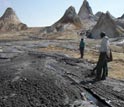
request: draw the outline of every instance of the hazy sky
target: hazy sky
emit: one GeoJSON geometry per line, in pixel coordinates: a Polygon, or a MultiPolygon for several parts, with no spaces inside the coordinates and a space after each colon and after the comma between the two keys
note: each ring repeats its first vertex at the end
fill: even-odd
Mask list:
{"type": "MultiPolygon", "coordinates": [[[[7,7],[12,7],[15,11],[17,15],[21,21],[29,26],[47,26],[52,24],[60,19],[63,15],[66,9],[71,5],[75,7],[77,14],[83,2],[83,0],[0,0],[0,16],[2,16],[4,12],[7,7]]],[[[94,14],[99,11],[105,12],[108,11],[114,16],[116,17],[120,17],[124,12],[124,0],[88,0],[89,3],[92,9],[94,14]]]]}

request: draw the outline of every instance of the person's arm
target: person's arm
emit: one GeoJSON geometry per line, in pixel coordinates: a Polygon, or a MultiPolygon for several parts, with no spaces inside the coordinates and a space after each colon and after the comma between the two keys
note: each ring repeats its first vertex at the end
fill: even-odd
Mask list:
{"type": "Polygon", "coordinates": [[[106,45],[107,43],[107,51],[109,52],[111,48],[110,47],[110,42],[108,38],[106,45]]]}

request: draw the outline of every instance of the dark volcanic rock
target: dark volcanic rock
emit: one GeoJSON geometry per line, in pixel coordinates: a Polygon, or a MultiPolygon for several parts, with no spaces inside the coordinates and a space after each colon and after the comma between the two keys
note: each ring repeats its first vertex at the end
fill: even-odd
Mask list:
{"type": "Polygon", "coordinates": [[[62,55],[52,54],[45,54],[32,53],[31,51],[30,55],[20,55],[20,56],[13,59],[11,61],[5,62],[2,64],[0,64],[0,106],[3,107],[9,106],[10,107],[25,107],[23,106],[30,107],[71,107],[68,105],[70,105],[76,100],[81,99],[80,92],[82,91],[79,88],[70,84],[73,82],[68,76],[76,77],[77,78],[82,71],[82,76],[83,78],[83,72],[84,72],[88,69],[82,70],[80,69],[78,72],[78,68],[75,68],[75,62],[79,63],[81,62],[75,59],[72,60],[62,55]],[[77,72],[75,75],[75,71],[77,72]]]}
{"type": "Polygon", "coordinates": [[[21,22],[12,8],[7,8],[4,14],[3,15],[0,19],[0,31],[12,31],[23,30],[27,29],[27,25],[22,23],[21,22]]]}
{"type": "MultiPolygon", "coordinates": [[[[0,66],[0,106],[3,107],[24,107],[22,106],[31,107],[80,107],[79,105],[83,99],[84,98],[86,99],[86,97],[81,97],[81,92],[85,93],[84,88],[82,87],[86,87],[101,98],[106,100],[114,107],[123,107],[124,101],[124,90],[123,92],[124,86],[124,82],[112,79],[108,79],[105,81],[98,82],[94,82],[92,77],[89,77],[91,67],[91,63],[85,60],[77,59],[73,58],[69,58],[64,55],[60,54],[54,54],[35,52],[30,52],[27,54],[22,54],[13,58],[9,61],[1,63],[0,66]],[[76,104],[76,102],[80,102],[75,106],[72,104],[76,104]]],[[[87,107],[96,107],[94,104],[94,106],[90,103],[82,102],[82,105],[84,105],[87,107]]],[[[108,106],[99,106],[102,107],[110,107],[108,106]]]]}
{"type": "Polygon", "coordinates": [[[96,82],[92,84],[88,85],[90,84],[85,84],[85,88],[86,87],[91,90],[94,94],[98,96],[102,99],[106,100],[106,102],[112,106],[109,107],[123,107],[124,103],[124,89],[123,91],[124,85],[124,81],[117,80],[113,79],[109,79],[109,77],[106,81],[102,81],[96,82]]]}

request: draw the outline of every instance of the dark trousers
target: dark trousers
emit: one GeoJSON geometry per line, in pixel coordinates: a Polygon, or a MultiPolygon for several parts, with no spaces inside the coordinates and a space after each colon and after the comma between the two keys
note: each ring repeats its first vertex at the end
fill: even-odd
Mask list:
{"type": "MultiPolygon", "coordinates": [[[[103,75],[109,76],[108,75],[108,67],[107,63],[108,62],[104,63],[103,67],[102,71],[103,69],[103,75]]],[[[96,69],[97,71],[98,62],[97,64],[93,69],[91,74],[94,75],[96,74],[96,69]]]]}
{"type": "Polygon", "coordinates": [[[103,66],[103,74],[102,72],[103,76],[102,74],[102,79],[105,79],[108,75],[108,65],[106,60],[103,66]]]}
{"type": "Polygon", "coordinates": [[[103,79],[103,80],[107,78],[105,77],[108,76],[108,70],[107,61],[107,57],[106,59],[107,55],[106,52],[101,52],[99,58],[96,69],[96,79],[100,80],[103,79]]]}
{"type": "Polygon", "coordinates": [[[84,54],[84,48],[82,47],[80,47],[80,57],[83,58],[84,54]]]}

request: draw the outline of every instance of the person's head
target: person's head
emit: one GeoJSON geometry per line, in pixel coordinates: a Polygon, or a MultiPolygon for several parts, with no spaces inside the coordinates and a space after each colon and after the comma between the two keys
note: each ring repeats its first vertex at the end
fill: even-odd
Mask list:
{"type": "Polygon", "coordinates": [[[105,32],[101,32],[100,35],[101,39],[102,38],[106,36],[105,32]]]}
{"type": "Polygon", "coordinates": [[[85,39],[81,38],[81,42],[82,41],[85,39]]]}
{"type": "Polygon", "coordinates": [[[83,32],[81,32],[80,34],[82,37],[83,33],[83,32]]]}

